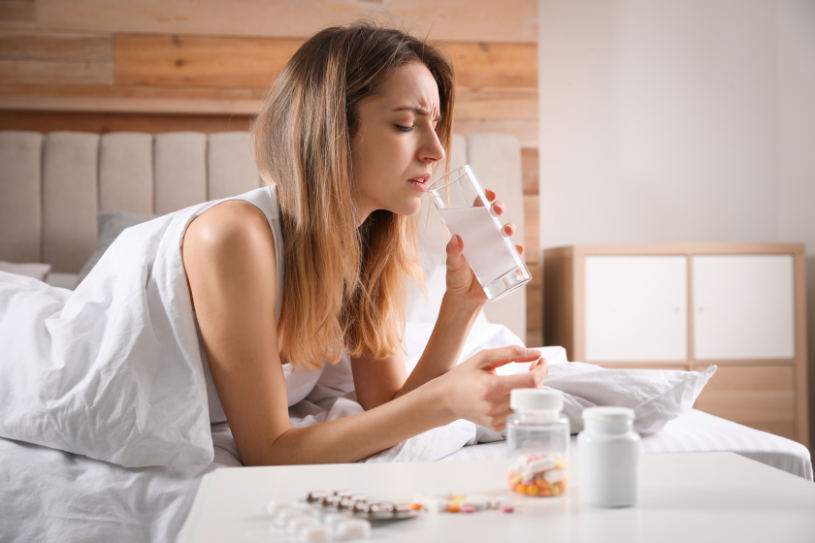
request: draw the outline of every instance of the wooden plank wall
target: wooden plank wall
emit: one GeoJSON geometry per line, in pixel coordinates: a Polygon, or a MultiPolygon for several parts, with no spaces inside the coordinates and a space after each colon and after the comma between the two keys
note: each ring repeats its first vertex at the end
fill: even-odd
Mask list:
{"type": "Polygon", "coordinates": [[[157,132],[176,130],[246,130],[267,89],[295,49],[310,35],[326,26],[365,19],[391,25],[428,38],[453,60],[457,75],[456,131],[461,133],[502,132],[514,134],[522,143],[527,259],[534,278],[528,293],[528,345],[540,344],[542,333],[542,297],[541,256],[538,227],[537,108],[537,0],[505,0],[499,3],[485,0],[307,0],[292,2],[262,0],[166,2],[162,0],[137,0],[114,2],[103,0],[0,0],[0,129],[117,131],[126,130],[157,132]]]}

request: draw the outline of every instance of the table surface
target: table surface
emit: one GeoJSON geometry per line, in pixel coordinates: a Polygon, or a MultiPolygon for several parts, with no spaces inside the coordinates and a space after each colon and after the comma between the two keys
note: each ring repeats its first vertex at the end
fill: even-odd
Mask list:
{"type": "Polygon", "coordinates": [[[566,495],[558,498],[528,498],[511,494],[505,487],[507,470],[506,460],[415,463],[349,464],[218,469],[204,477],[181,535],[180,542],[263,541],[296,541],[277,530],[263,508],[268,501],[291,502],[303,499],[309,490],[343,489],[360,492],[382,500],[411,501],[418,496],[457,494],[506,495],[516,510],[512,515],[491,510],[471,514],[423,513],[417,518],[375,525],[369,541],[463,541],[524,541],[545,536],[547,540],[585,542],[698,542],[702,541],[775,542],[815,542],[815,483],[731,453],[643,454],[639,504],[631,508],[607,509],[584,505],[579,498],[580,486],[574,457],[570,473],[570,488],[566,495]]]}

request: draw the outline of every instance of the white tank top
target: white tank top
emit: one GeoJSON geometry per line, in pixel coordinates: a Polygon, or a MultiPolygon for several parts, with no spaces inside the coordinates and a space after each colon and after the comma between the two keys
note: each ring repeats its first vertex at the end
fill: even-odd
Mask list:
{"type": "MultiPolygon", "coordinates": [[[[283,240],[280,222],[276,191],[276,186],[268,185],[234,197],[211,202],[199,209],[192,217],[196,217],[216,204],[229,200],[244,200],[256,206],[266,217],[272,233],[275,247],[276,275],[277,281],[276,290],[275,317],[279,320],[283,295],[284,276],[283,255],[283,240]]],[[[322,369],[312,371],[299,369],[294,370],[291,364],[283,363],[283,369],[286,380],[288,406],[303,400],[314,387],[322,373],[322,369]]],[[[210,419],[211,423],[223,422],[227,420],[215,387],[207,358],[201,341],[200,330],[196,318],[196,328],[198,332],[200,351],[206,379],[210,419]]]]}

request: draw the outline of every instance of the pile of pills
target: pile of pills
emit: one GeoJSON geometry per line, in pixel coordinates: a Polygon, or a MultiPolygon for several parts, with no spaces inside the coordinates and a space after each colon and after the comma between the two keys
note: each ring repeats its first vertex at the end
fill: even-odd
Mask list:
{"type": "Polygon", "coordinates": [[[428,511],[434,513],[473,513],[490,509],[497,510],[506,513],[510,513],[514,512],[514,508],[509,504],[507,496],[465,495],[450,495],[438,497],[419,498],[411,507],[428,511]]]}
{"type": "Polygon", "coordinates": [[[332,491],[330,492],[309,492],[304,501],[285,503],[269,502],[266,506],[266,513],[272,518],[275,534],[287,534],[294,541],[309,543],[320,543],[332,541],[350,541],[368,538],[371,532],[371,521],[383,521],[413,518],[420,513],[409,504],[399,504],[391,502],[372,500],[362,495],[345,491],[332,491]]]}
{"type": "Polygon", "coordinates": [[[509,486],[511,491],[523,495],[537,497],[555,497],[564,494],[568,485],[568,469],[567,464],[560,456],[544,456],[532,454],[530,455],[520,455],[513,461],[509,476],[509,486]]]}

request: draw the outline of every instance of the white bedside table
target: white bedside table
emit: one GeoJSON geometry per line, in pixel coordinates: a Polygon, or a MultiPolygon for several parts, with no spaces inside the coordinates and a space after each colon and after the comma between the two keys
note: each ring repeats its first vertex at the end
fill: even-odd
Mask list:
{"type": "MultiPolygon", "coordinates": [[[[416,542],[451,541],[482,542],[526,541],[633,542],[810,542],[815,541],[815,484],[732,453],[645,454],[642,458],[640,505],[626,509],[601,509],[580,504],[576,466],[571,466],[571,488],[565,497],[545,499],[511,496],[516,513],[508,514],[492,510],[470,514],[423,514],[418,518],[374,526],[370,541],[416,542]]],[[[462,462],[351,464],[220,469],[204,477],[180,537],[181,542],[217,542],[292,541],[296,539],[274,534],[271,520],[263,510],[268,501],[286,502],[301,500],[309,490],[345,489],[362,492],[380,499],[409,502],[419,495],[464,494],[511,495],[506,488],[506,462],[499,460],[462,462]]]]}

